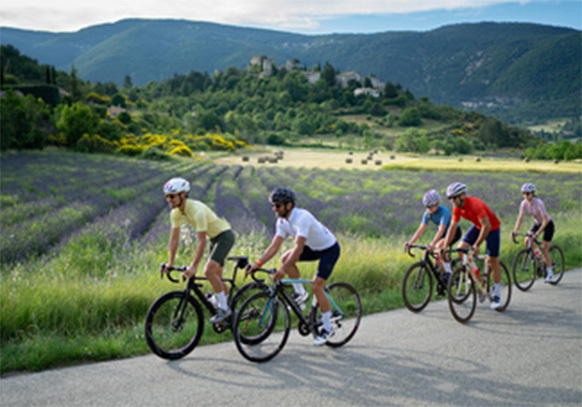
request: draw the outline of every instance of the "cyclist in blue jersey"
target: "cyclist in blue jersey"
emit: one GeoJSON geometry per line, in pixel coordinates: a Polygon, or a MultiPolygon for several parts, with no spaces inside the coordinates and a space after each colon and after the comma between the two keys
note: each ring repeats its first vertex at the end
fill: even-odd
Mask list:
{"type": "MultiPolygon", "coordinates": [[[[432,189],[427,192],[423,197],[422,202],[426,209],[423,215],[422,221],[410,241],[405,243],[405,251],[417,240],[423,235],[430,221],[437,226],[437,231],[431,242],[428,246],[428,250],[435,252],[436,256],[436,260],[440,267],[443,274],[441,278],[445,286],[452,272],[451,268],[450,261],[444,261],[439,254],[441,250],[446,248],[445,238],[452,219],[452,215],[449,209],[440,203],[440,195],[436,190],[432,189]]],[[[451,245],[460,239],[461,235],[461,230],[458,225],[451,245]]],[[[436,295],[442,295],[444,292],[439,284],[439,290],[436,295]]]]}
{"type": "MultiPolygon", "coordinates": [[[[270,194],[270,200],[273,210],[277,214],[276,232],[272,242],[261,257],[249,266],[247,274],[251,273],[275,256],[280,249],[285,238],[293,237],[295,241],[295,246],[281,257],[282,265],[273,276],[280,281],[286,274],[293,279],[299,279],[300,275],[297,265],[297,261],[314,261],[319,260],[318,270],[312,282],[312,289],[321,310],[323,324],[321,332],[314,340],[314,345],[322,345],[335,333],[331,324],[330,302],[324,291],[326,283],[340,255],[340,247],[334,235],[307,210],[295,207],[295,194],[291,189],[279,187],[270,194]]],[[[299,304],[303,303],[308,299],[308,294],[301,283],[293,283],[294,289],[293,298],[299,304]]]]}

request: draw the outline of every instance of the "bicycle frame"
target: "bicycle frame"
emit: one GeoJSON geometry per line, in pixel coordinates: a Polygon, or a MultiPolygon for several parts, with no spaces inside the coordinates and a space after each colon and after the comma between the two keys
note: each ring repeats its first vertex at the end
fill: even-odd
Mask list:
{"type": "MultiPolygon", "coordinates": [[[[437,270],[438,266],[433,262],[432,257],[435,255],[427,249],[427,246],[415,245],[411,245],[407,252],[411,257],[416,257],[412,254],[411,249],[418,248],[424,250],[424,254],[422,262],[423,262],[425,266],[428,266],[428,268],[433,275],[437,283],[437,285],[440,284],[440,274],[441,274],[439,270],[437,270]]],[[[446,291],[447,287],[441,284],[446,291]]],[[[417,274],[416,279],[420,276],[417,274]]]]}
{"type": "MultiPolygon", "coordinates": [[[[195,276],[189,279],[185,289],[189,293],[187,294],[197,298],[208,311],[213,315],[217,314],[217,309],[210,303],[201,289],[204,285],[200,281],[208,281],[208,277],[195,276]]],[[[231,278],[222,277],[221,281],[229,284],[228,297],[229,304],[233,295],[233,290],[238,288],[236,285],[236,278],[238,270],[244,268],[248,263],[248,257],[229,257],[228,260],[236,260],[231,278]]],[[[171,277],[170,272],[166,275],[170,281],[177,283],[180,281],[171,277]]],[[[174,268],[170,271],[185,271],[187,267],[181,267],[179,268],[174,268]]],[[[178,308],[183,312],[185,301],[184,304],[180,303],[178,308]]],[[[162,265],[161,272],[161,278],[163,278],[163,271],[164,265],[162,265]]]]}
{"type": "Polygon", "coordinates": [[[462,257],[462,263],[466,270],[468,270],[470,275],[472,279],[475,283],[477,289],[483,297],[487,298],[492,300],[491,296],[483,286],[473,269],[474,264],[476,268],[475,260],[484,261],[484,279],[488,285],[489,284],[489,280],[488,276],[490,271],[489,263],[487,257],[481,257],[477,256],[476,259],[470,251],[466,251],[466,252],[462,249],[458,249],[456,250],[465,254],[462,257]]]}
{"type": "MultiPolygon", "coordinates": [[[[283,289],[284,284],[303,283],[305,284],[312,283],[312,280],[304,279],[296,279],[284,278],[279,282],[275,282],[275,286],[270,288],[271,291],[268,306],[264,308],[271,314],[272,302],[278,294],[282,297],[284,303],[292,310],[299,320],[300,322],[299,326],[303,325],[307,330],[306,334],[313,332],[314,328],[310,315],[317,306],[317,299],[314,294],[312,297],[312,308],[307,318],[298,304],[293,300],[288,292],[283,289]]],[[[330,301],[331,307],[338,311],[343,318],[344,313],[329,294],[326,287],[323,291],[330,301]]],[[[269,315],[263,315],[261,318],[261,324],[266,321],[268,321],[269,315]]]]}

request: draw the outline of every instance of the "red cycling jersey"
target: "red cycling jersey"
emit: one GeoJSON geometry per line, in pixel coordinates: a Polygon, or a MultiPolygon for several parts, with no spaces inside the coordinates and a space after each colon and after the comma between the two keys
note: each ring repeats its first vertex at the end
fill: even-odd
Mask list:
{"type": "Polygon", "coordinates": [[[453,210],[452,220],[457,223],[460,221],[461,216],[475,224],[478,229],[482,228],[480,219],[488,217],[491,225],[491,231],[499,229],[501,223],[496,216],[486,204],[480,199],[473,197],[466,197],[463,208],[454,207],[453,210]]]}

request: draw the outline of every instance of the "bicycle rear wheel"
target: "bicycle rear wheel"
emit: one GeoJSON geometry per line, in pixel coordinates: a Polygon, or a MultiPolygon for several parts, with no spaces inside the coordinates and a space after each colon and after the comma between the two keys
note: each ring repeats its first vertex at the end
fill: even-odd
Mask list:
{"type": "Polygon", "coordinates": [[[550,246],[549,254],[552,262],[553,269],[553,273],[554,277],[550,284],[555,285],[559,283],[563,276],[564,270],[564,263],[565,265],[564,255],[562,249],[558,246],[550,246]]]}
{"type": "Polygon", "coordinates": [[[190,353],[197,345],[202,335],[204,325],[203,314],[200,304],[192,297],[183,291],[173,291],[162,296],[152,304],[146,316],[145,327],[145,333],[147,344],[155,354],[165,359],[179,359],[190,353]]]}
{"type": "Polygon", "coordinates": [[[536,270],[538,265],[533,255],[533,252],[529,249],[522,249],[515,257],[512,268],[512,272],[516,287],[520,290],[525,292],[531,288],[536,278],[536,270]]]}
{"type": "Polygon", "coordinates": [[[265,362],[276,356],[284,347],[288,338],[290,329],[290,317],[287,308],[278,296],[274,296],[266,290],[253,295],[242,304],[234,319],[233,326],[233,334],[236,346],[243,357],[254,362],[265,362]]]}
{"type": "MultiPolygon", "coordinates": [[[[360,324],[362,313],[360,298],[356,290],[350,284],[343,282],[334,282],[325,288],[330,298],[331,306],[330,310],[331,312],[330,320],[335,334],[327,340],[326,345],[332,347],[340,347],[347,343],[355,334],[360,324]]],[[[318,306],[311,314],[311,324],[315,327],[314,333],[316,336],[321,327],[321,312],[318,306]]]]}
{"type": "Polygon", "coordinates": [[[472,317],[475,310],[477,301],[476,288],[469,274],[463,265],[453,271],[448,283],[448,302],[451,313],[456,320],[461,323],[467,323],[472,317]]]}
{"type": "MultiPolygon", "coordinates": [[[[502,301],[500,307],[497,308],[496,311],[501,312],[505,310],[508,306],[510,302],[512,291],[512,285],[509,271],[504,263],[500,261],[501,275],[501,286],[499,294],[502,301]]],[[[490,270],[487,274],[488,281],[487,286],[490,291],[494,290],[493,283],[492,271],[490,270]]]]}
{"type": "Polygon", "coordinates": [[[419,262],[412,265],[407,271],[404,276],[402,287],[402,295],[405,306],[412,312],[419,312],[424,309],[429,302],[432,294],[433,286],[432,277],[431,273],[424,262],[419,262]]]}

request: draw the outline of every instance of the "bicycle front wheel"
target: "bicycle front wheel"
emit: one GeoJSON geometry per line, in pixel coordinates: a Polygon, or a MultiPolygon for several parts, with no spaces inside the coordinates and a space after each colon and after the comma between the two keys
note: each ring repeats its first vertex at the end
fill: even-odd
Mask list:
{"type": "Polygon", "coordinates": [[[233,324],[233,334],[236,346],[243,357],[254,362],[265,362],[276,356],[284,347],[288,338],[290,329],[290,317],[287,308],[278,296],[272,296],[267,290],[253,295],[242,304],[235,316],[233,324]]]}
{"type": "Polygon", "coordinates": [[[533,252],[529,249],[522,249],[515,257],[512,268],[512,272],[516,287],[520,290],[525,292],[531,288],[536,278],[536,270],[538,265],[533,255],[533,252]]]}
{"type": "MultiPolygon", "coordinates": [[[[360,324],[362,313],[360,298],[356,290],[350,284],[343,282],[335,282],[326,287],[326,291],[330,299],[331,306],[330,309],[331,313],[330,320],[332,327],[334,330],[334,335],[327,340],[326,345],[332,347],[340,347],[347,343],[355,334],[360,324]]],[[[311,315],[312,326],[316,327],[314,332],[316,335],[321,327],[321,312],[318,306],[311,315]]]]}
{"type": "Polygon", "coordinates": [[[463,265],[453,271],[448,283],[448,302],[451,313],[456,320],[461,323],[466,323],[471,319],[475,311],[477,301],[476,288],[469,274],[463,265]]]}
{"type": "Polygon", "coordinates": [[[183,291],[173,291],[162,296],[152,304],[146,316],[145,327],[145,333],[147,344],[155,354],[165,359],[179,359],[190,353],[199,342],[203,332],[204,323],[203,314],[200,304],[192,297],[183,291]]]}
{"type": "Polygon", "coordinates": [[[412,265],[407,271],[404,276],[402,287],[402,295],[405,306],[412,312],[419,312],[424,309],[429,302],[431,297],[433,288],[432,275],[424,262],[419,262],[412,265]]]}
{"type": "Polygon", "coordinates": [[[553,273],[554,277],[550,284],[555,285],[559,283],[563,276],[564,270],[564,263],[565,265],[564,255],[562,249],[558,246],[551,246],[549,252],[553,268],[553,273]]]}

